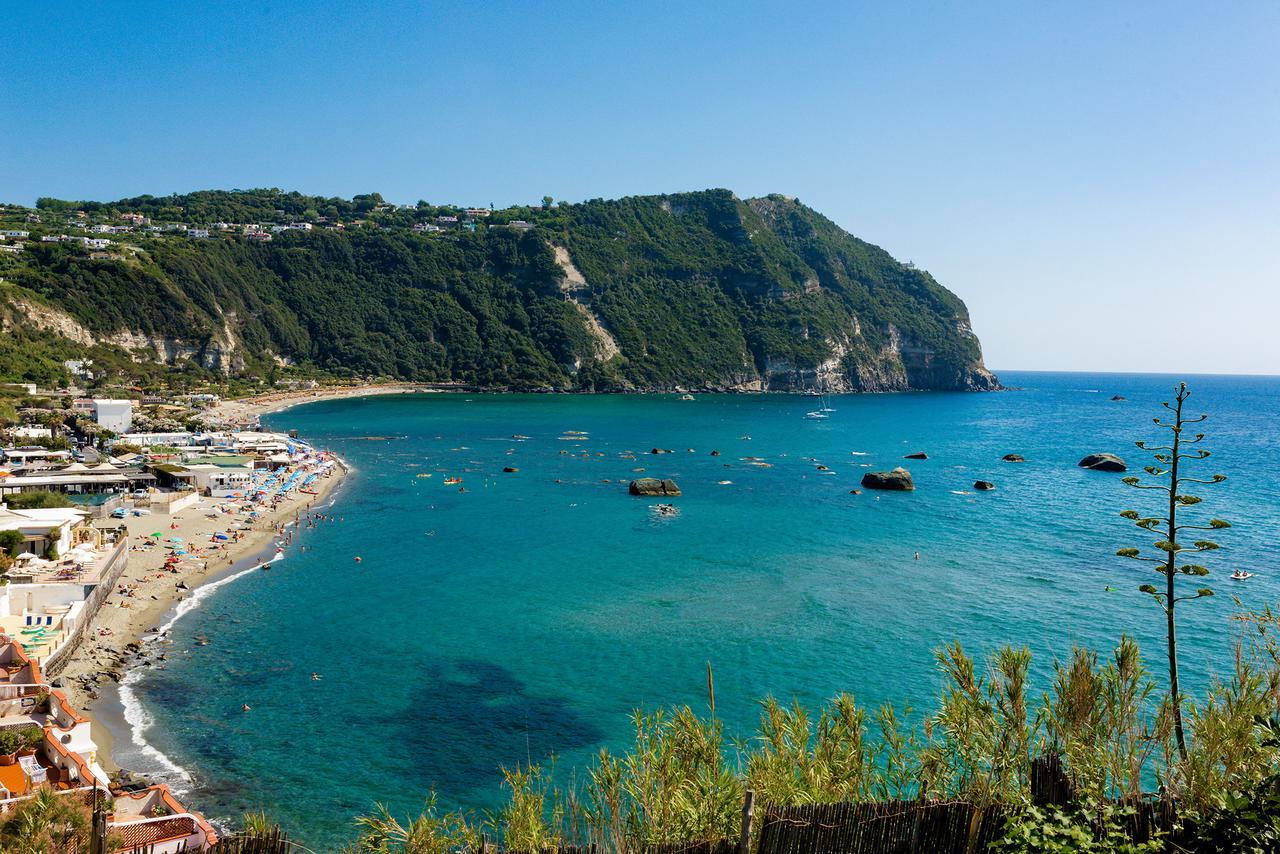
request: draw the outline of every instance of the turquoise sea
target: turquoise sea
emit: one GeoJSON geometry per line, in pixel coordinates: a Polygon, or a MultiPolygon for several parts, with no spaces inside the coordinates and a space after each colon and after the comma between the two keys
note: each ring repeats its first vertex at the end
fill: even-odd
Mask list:
{"type": "MultiPolygon", "coordinates": [[[[766,694],[815,703],[846,689],[871,706],[890,700],[928,709],[940,685],[932,650],[955,638],[977,654],[1009,641],[1031,646],[1042,683],[1054,656],[1078,643],[1106,649],[1123,631],[1137,636],[1158,668],[1160,616],[1138,585],[1151,579],[1113,552],[1145,541],[1117,512],[1151,495],[1126,489],[1116,476],[1075,467],[1086,452],[1117,451],[1136,469],[1147,463],[1132,441],[1148,437],[1174,377],[1000,372],[1009,393],[864,395],[832,398],[830,421],[804,420],[816,399],[798,396],[551,396],[427,394],[314,403],[267,418],[338,452],[355,468],[329,510],[338,519],[303,531],[271,573],[250,572],[211,591],[174,626],[168,663],[131,676],[128,694],[146,751],[118,740],[124,766],[168,776],[196,807],[221,820],[261,807],[318,849],[350,836],[351,818],[380,801],[407,815],[433,787],[443,805],[485,809],[499,799],[499,766],[559,756],[559,768],[584,767],[600,745],[627,746],[633,708],[706,702],[706,662],[715,668],[717,710],[734,733],[750,734],[766,694]],[[663,518],[625,490],[638,468],[680,484],[679,516],[663,518]],[[919,487],[910,494],[850,494],[867,468],[890,469],[917,450],[930,459],[906,462],[919,487]],[[995,492],[971,494],[974,479],[993,480],[995,492]],[[1025,455],[1025,465],[1000,462],[1010,451],[1025,455]],[[460,476],[466,492],[442,482],[460,476]]],[[[1206,473],[1220,470],[1232,479],[1203,493],[1210,511],[1235,522],[1212,566],[1219,596],[1183,609],[1184,676],[1195,688],[1229,667],[1234,593],[1251,605],[1275,601],[1280,590],[1280,426],[1280,378],[1192,377],[1192,408],[1209,412],[1206,473]],[[1225,578],[1238,565],[1258,574],[1244,585],[1225,578]]]]}

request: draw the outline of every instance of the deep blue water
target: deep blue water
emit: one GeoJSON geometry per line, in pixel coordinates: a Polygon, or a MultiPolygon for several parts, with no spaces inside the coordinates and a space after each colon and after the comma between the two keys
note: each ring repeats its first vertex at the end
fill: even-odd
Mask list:
{"type": "MultiPolygon", "coordinates": [[[[1168,376],[1002,373],[1011,393],[866,395],[833,398],[830,422],[805,421],[815,399],[796,396],[603,396],[421,395],[322,402],[268,418],[337,451],[355,467],[331,511],[342,520],[305,531],[273,573],[252,573],[223,587],[177,624],[169,666],[147,672],[135,688],[154,720],[146,739],[197,776],[189,800],[216,818],[263,806],[311,844],[330,845],[349,834],[351,817],[381,800],[398,813],[414,812],[432,787],[444,805],[491,807],[498,797],[499,766],[558,754],[560,767],[585,766],[599,745],[627,746],[633,708],[705,701],[705,664],[714,666],[717,708],[732,732],[749,735],[767,693],[815,703],[845,689],[871,707],[888,700],[929,708],[940,685],[932,650],[955,638],[977,654],[1007,642],[1030,645],[1042,683],[1055,655],[1077,643],[1105,649],[1124,631],[1137,636],[1158,668],[1160,615],[1136,585],[1157,578],[1112,555],[1118,547],[1146,543],[1117,512],[1152,494],[1129,491],[1116,476],[1076,468],[1086,452],[1118,451],[1135,469],[1146,463],[1132,441],[1155,436],[1151,419],[1174,381],[1168,376]],[[680,482],[679,517],[660,518],[624,488],[637,469],[680,482]],[[907,463],[918,483],[914,494],[850,494],[867,468],[892,468],[915,450],[931,458],[907,463]],[[965,495],[979,477],[998,484],[993,493],[965,495]],[[463,477],[466,494],[441,483],[447,474],[463,477]],[[1028,458],[1021,466],[999,461],[1009,451],[1028,458]],[[588,433],[587,441],[563,441],[564,430],[588,433]]],[[[1202,469],[1229,474],[1229,482],[1203,491],[1208,510],[1235,522],[1212,566],[1218,591],[1257,604],[1276,600],[1280,498],[1280,378],[1200,377],[1191,381],[1214,456],[1202,469]],[[1223,578],[1238,565],[1258,574],[1244,586],[1223,578]]],[[[1183,609],[1183,677],[1195,688],[1229,667],[1234,604],[1222,595],[1183,609]]]]}

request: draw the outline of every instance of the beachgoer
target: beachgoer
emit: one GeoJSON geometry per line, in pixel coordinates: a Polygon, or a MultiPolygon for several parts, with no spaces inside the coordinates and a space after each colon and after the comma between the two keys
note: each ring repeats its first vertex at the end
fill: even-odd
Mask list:
{"type": "Polygon", "coordinates": [[[251,711],[251,707],[247,704],[242,705],[242,711],[247,712],[251,711]]]}
{"type": "Polygon", "coordinates": [[[919,551],[916,551],[913,558],[917,561],[921,560],[920,559],[920,555],[919,551]]]}

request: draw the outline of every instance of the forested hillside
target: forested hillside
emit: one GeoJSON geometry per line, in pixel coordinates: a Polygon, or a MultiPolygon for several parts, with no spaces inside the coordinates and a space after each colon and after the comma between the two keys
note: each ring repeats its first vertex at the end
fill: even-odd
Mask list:
{"type": "Polygon", "coordinates": [[[153,383],[175,377],[275,377],[283,373],[386,377],[522,389],[636,389],[853,390],[993,388],[963,303],[927,274],[844,232],[820,214],[781,195],[743,201],[723,190],[486,211],[433,205],[395,206],[372,194],[345,201],[255,189],[101,203],[42,199],[35,210],[8,205],[0,213],[12,249],[0,254],[0,379],[56,384],[66,381],[62,361],[88,355],[118,381],[153,383]]]}

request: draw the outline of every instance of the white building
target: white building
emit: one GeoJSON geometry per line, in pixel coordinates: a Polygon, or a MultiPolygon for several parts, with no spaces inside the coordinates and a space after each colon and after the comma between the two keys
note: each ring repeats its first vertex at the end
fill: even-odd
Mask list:
{"type": "Polygon", "coordinates": [[[23,542],[19,553],[29,553],[41,558],[47,554],[51,546],[56,546],[57,554],[65,554],[73,546],[73,530],[84,524],[85,512],[74,508],[48,508],[12,510],[0,502],[0,530],[16,530],[23,536],[23,542]]]}
{"type": "Polygon", "coordinates": [[[12,428],[11,432],[15,439],[48,439],[52,438],[52,429],[46,426],[26,425],[23,425],[12,428]]]}
{"type": "Polygon", "coordinates": [[[133,404],[132,400],[93,399],[93,418],[101,426],[118,434],[126,433],[132,428],[133,410],[133,404]]]}
{"type": "Polygon", "coordinates": [[[187,236],[195,238],[209,238],[209,231],[206,229],[200,229],[190,228],[186,230],[187,236]]]}

